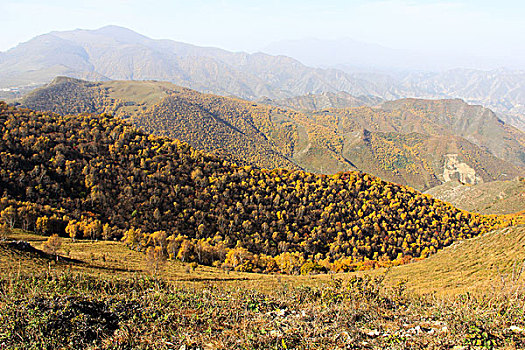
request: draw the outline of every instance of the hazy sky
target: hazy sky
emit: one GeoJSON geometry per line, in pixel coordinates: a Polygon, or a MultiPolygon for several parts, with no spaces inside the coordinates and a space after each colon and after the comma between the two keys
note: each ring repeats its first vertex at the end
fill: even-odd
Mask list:
{"type": "Polygon", "coordinates": [[[445,51],[468,55],[507,57],[514,59],[525,57],[525,2],[505,0],[460,0],[456,1],[436,0],[368,0],[290,0],[286,1],[266,0],[163,0],[159,1],[133,0],[0,0],[0,11],[2,18],[0,25],[0,51],[4,51],[35,36],[55,30],[94,29],[110,24],[124,26],[150,37],[170,39],[201,45],[216,46],[231,50],[256,51],[275,41],[311,37],[323,39],[335,39],[345,37],[378,44],[393,48],[418,50],[425,52],[441,52],[445,51]]]}

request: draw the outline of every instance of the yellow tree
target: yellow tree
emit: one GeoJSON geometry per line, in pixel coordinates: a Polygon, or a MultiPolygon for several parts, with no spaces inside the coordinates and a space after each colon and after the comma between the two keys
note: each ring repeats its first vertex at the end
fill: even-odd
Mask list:
{"type": "Polygon", "coordinates": [[[56,256],[57,256],[57,260],[58,258],[57,253],[60,248],[62,244],[62,239],[56,234],[52,234],[47,240],[44,244],[43,249],[47,252],[56,256]]]}
{"type": "Polygon", "coordinates": [[[166,257],[160,245],[155,247],[149,246],[146,252],[146,259],[147,265],[151,272],[155,278],[159,272],[165,267],[166,257]]]}
{"type": "Polygon", "coordinates": [[[0,223],[0,240],[5,241],[11,233],[11,229],[9,225],[5,223],[0,223]]]}

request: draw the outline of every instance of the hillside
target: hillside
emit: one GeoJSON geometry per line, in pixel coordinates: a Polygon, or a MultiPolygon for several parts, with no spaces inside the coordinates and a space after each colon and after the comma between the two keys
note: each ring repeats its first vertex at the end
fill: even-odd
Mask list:
{"type": "Polygon", "coordinates": [[[511,181],[498,181],[473,185],[466,185],[456,182],[451,182],[432,188],[425,192],[439,199],[448,202],[461,209],[484,214],[511,214],[525,211],[525,183],[522,178],[511,181]]]}
{"type": "MultiPolygon", "coordinates": [[[[43,348],[102,349],[152,347],[156,348],[206,346],[224,349],[257,346],[263,348],[329,349],[346,346],[349,341],[363,348],[452,348],[459,343],[487,348],[523,348],[525,341],[523,310],[524,306],[519,261],[523,259],[524,229],[508,228],[456,244],[423,261],[393,268],[385,274],[381,271],[355,274],[281,276],[228,272],[202,266],[192,269],[172,260],[166,262],[160,272],[152,275],[151,266],[144,254],[130,251],[118,242],[99,241],[93,242],[64,239],[64,247],[60,252],[84,261],[80,263],[57,264],[51,259],[41,261],[14,247],[12,243],[0,242],[0,259],[2,292],[0,296],[0,341],[9,348],[25,347],[28,343],[43,348]],[[425,293],[438,291],[428,295],[414,294],[414,290],[425,293]]],[[[16,232],[12,237],[27,240],[37,248],[44,237],[16,232]]]]}
{"type": "Polygon", "coordinates": [[[348,93],[343,91],[337,92],[326,92],[318,94],[310,94],[277,100],[265,99],[259,100],[258,102],[275,106],[302,111],[315,111],[330,108],[345,108],[350,107],[373,106],[380,104],[383,100],[380,98],[372,96],[353,96],[348,93]]]}
{"type": "Polygon", "coordinates": [[[192,146],[207,152],[213,152],[224,158],[243,164],[253,164],[267,168],[300,168],[291,159],[291,149],[294,145],[291,140],[293,130],[287,130],[286,125],[282,128],[272,125],[270,115],[277,112],[262,108],[257,108],[250,102],[204,94],[168,83],[149,81],[145,82],[117,81],[94,83],[68,78],[58,78],[45,88],[37,90],[25,97],[22,102],[26,106],[38,110],[55,112],[63,115],[71,113],[109,113],[130,121],[135,125],[149,132],[174,138],[187,142],[192,146]]]}
{"type": "MultiPolygon", "coordinates": [[[[437,118],[439,111],[431,108],[433,104],[449,105],[460,104],[468,110],[470,106],[460,101],[437,101],[415,100],[415,105],[406,104],[404,100],[384,104],[385,107],[374,108],[366,107],[339,109],[329,109],[312,113],[310,118],[330,131],[324,137],[330,137],[333,144],[340,145],[339,153],[359,169],[396,182],[406,184],[417,184],[416,188],[428,188],[453,179],[472,184],[480,182],[504,179],[511,179],[510,174],[518,175],[523,173],[524,133],[514,128],[499,124],[496,117],[494,122],[487,118],[487,124],[495,126],[483,134],[482,128],[464,131],[457,131],[450,125],[450,121],[463,125],[476,124],[474,117],[466,113],[449,113],[445,115],[449,122],[443,122],[437,118]],[[502,154],[502,158],[514,162],[513,166],[497,157],[497,153],[502,154]],[[417,104],[424,105],[425,109],[418,108],[417,104]],[[393,103],[401,107],[390,108],[393,103]],[[497,134],[505,137],[492,137],[497,134]]],[[[482,110],[490,116],[494,115],[489,110],[482,110]]]]}
{"type": "Polygon", "coordinates": [[[507,160],[520,167],[525,167],[525,133],[504,123],[490,110],[478,105],[470,105],[461,100],[435,100],[404,99],[395,101],[386,102],[380,107],[385,111],[402,114],[404,119],[406,114],[418,115],[430,123],[443,127],[447,131],[455,135],[460,136],[481,147],[488,150],[497,157],[507,160]]]}
{"type": "MultiPolygon", "coordinates": [[[[65,76],[96,81],[105,80],[158,80],[167,81],[203,92],[256,100],[266,99],[285,100],[279,103],[304,108],[313,107],[307,99],[294,97],[310,94],[350,94],[366,101],[389,100],[409,97],[432,99],[446,99],[461,98],[472,104],[480,104],[497,112],[506,122],[523,130],[525,97],[522,72],[503,69],[490,71],[459,69],[436,72],[418,71],[413,73],[414,64],[405,73],[383,70],[378,73],[368,68],[350,68],[340,64],[334,66],[342,68],[312,68],[293,58],[280,55],[274,56],[262,53],[250,54],[194,45],[168,40],[154,40],[125,28],[114,26],[108,26],[95,30],[80,30],[53,32],[38,36],[1,54],[0,67],[0,100],[16,98],[33,89],[51,82],[57,76],[65,76]]],[[[337,98],[321,98],[319,105],[331,104],[336,107],[348,106],[347,97],[337,98]]],[[[352,57],[361,59],[367,50],[366,46],[360,51],[351,51],[352,57]]],[[[322,56],[327,54],[328,50],[308,49],[308,56],[312,57],[314,52],[322,56]]],[[[335,58],[342,55],[342,47],[337,46],[335,58]]],[[[407,56],[402,54],[401,63],[407,64],[407,56]]],[[[333,64],[323,63],[324,67],[333,67],[333,64]]],[[[393,58],[386,58],[389,63],[393,58]]]]}
{"type": "Polygon", "coordinates": [[[185,143],[144,133],[116,118],[87,114],[62,116],[15,109],[1,103],[0,125],[2,136],[0,185],[3,190],[0,217],[10,225],[46,234],[57,233],[73,237],[100,238],[122,238],[134,249],[143,250],[154,247],[165,254],[186,261],[196,260],[204,264],[223,264],[239,270],[297,272],[305,265],[315,269],[351,270],[365,266],[401,263],[414,257],[425,257],[459,239],[478,235],[494,227],[498,219],[463,212],[412,189],[386,182],[367,174],[352,172],[328,176],[285,170],[260,170],[249,166],[237,167],[214,156],[196,151],[185,143]]]}
{"type": "Polygon", "coordinates": [[[57,78],[53,83],[26,96],[20,103],[35,110],[52,111],[62,114],[83,112],[110,113],[129,120],[146,131],[183,140],[195,147],[241,164],[249,164],[266,168],[297,168],[327,174],[357,169],[397,183],[423,190],[455,178],[466,183],[511,179],[524,173],[521,169],[494,156],[490,148],[520,165],[519,155],[525,148],[517,141],[523,139],[523,133],[498,122],[492,112],[454,100],[437,102],[405,100],[389,103],[387,109],[365,107],[301,112],[235,99],[200,93],[168,83],[119,81],[94,83],[68,78],[57,78]],[[434,104],[442,107],[436,111],[446,116],[445,122],[435,117],[432,109],[434,104]],[[484,117],[492,128],[483,134],[483,127],[476,128],[484,117]],[[449,119],[456,125],[473,125],[465,130],[455,129],[449,119]]]}
{"type": "MultiPolygon", "coordinates": [[[[222,348],[250,347],[273,348],[276,343],[297,349],[329,349],[346,346],[349,341],[363,348],[452,348],[459,343],[487,348],[521,348],[525,345],[524,302],[522,289],[525,234],[523,227],[514,227],[488,233],[478,238],[457,243],[422,261],[389,269],[345,274],[317,274],[301,276],[269,275],[229,271],[203,266],[191,267],[175,260],[166,260],[158,271],[154,271],[147,255],[129,250],[120,242],[63,239],[62,249],[58,252],[76,259],[67,263],[55,263],[55,259],[40,259],[23,248],[22,252],[11,243],[0,242],[0,283],[3,288],[0,297],[0,342],[9,347],[25,347],[28,343],[44,348],[82,348],[114,349],[116,345],[123,348],[204,346],[222,348]]],[[[28,241],[37,249],[46,237],[16,231],[9,237],[28,241]]],[[[15,245],[28,247],[24,242],[15,245]]]]}
{"type": "Polygon", "coordinates": [[[515,291],[523,285],[525,278],[525,226],[501,229],[473,239],[460,242],[446,248],[428,259],[412,264],[398,267],[391,270],[387,278],[389,283],[395,283],[402,280],[406,280],[408,285],[419,292],[435,292],[451,295],[465,292],[482,291],[490,291],[495,294],[505,291],[515,291]]]}

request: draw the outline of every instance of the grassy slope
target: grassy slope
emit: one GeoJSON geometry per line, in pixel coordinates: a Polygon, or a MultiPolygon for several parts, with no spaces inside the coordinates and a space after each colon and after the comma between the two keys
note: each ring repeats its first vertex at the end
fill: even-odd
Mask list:
{"type": "MultiPolygon", "coordinates": [[[[5,249],[5,243],[0,243],[0,343],[8,347],[25,348],[30,344],[35,348],[106,349],[128,348],[184,349],[326,349],[343,348],[352,343],[354,349],[451,349],[458,345],[472,345],[490,349],[521,349],[525,344],[523,278],[502,288],[499,276],[512,270],[512,262],[525,259],[525,227],[515,227],[456,244],[426,260],[393,269],[382,282],[383,271],[372,271],[372,277],[347,274],[308,276],[276,276],[226,272],[217,269],[198,267],[195,272],[185,272],[185,266],[176,262],[169,262],[160,280],[146,278],[144,255],[131,251],[119,242],[72,242],[66,239],[62,251],[69,250],[71,258],[84,259],[84,263],[55,263],[53,258],[36,260],[30,256],[5,249]],[[424,292],[453,293],[453,295],[415,295],[411,291],[424,292]],[[457,293],[476,290],[474,295],[457,293]],[[397,282],[408,279],[407,284],[397,282]]],[[[27,240],[37,247],[42,245],[43,237],[17,232],[12,237],[27,240]]]]}
{"type": "MultiPolygon", "coordinates": [[[[283,284],[295,286],[313,286],[328,282],[335,277],[347,280],[355,275],[370,274],[374,276],[386,274],[386,283],[393,286],[406,279],[408,289],[420,293],[436,293],[446,295],[452,295],[467,292],[483,292],[493,288],[498,289],[503,287],[502,280],[506,281],[507,287],[518,284],[525,285],[525,274],[518,280],[513,278],[512,273],[515,267],[525,263],[525,226],[507,228],[489,233],[477,238],[461,241],[424,260],[386,270],[382,269],[364,272],[330,275],[325,274],[305,276],[271,275],[250,273],[230,272],[211,267],[199,266],[194,272],[189,266],[176,261],[168,261],[160,274],[163,278],[180,285],[203,286],[216,282],[225,285],[269,291],[283,284]]],[[[91,275],[111,277],[117,274],[122,277],[128,277],[136,275],[150,275],[152,272],[148,265],[144,254],[130,250],[123,243],[100,241],[96,242],[86,241],[74,241],[64,238],[60,254],[65,255],[69,250],[69,257],[84,262],[84,264],[60,263],[56,265],[53,260],[37,259],[26,255],[12,254],[5,254],[5,245],[0,245],[2,256],[0,260],[0,270],[5,271],[21,267],[23,271],[30,271],[35,268],[48,267],[48,263],[59,269],[70,269],[91,275]]],[[[19,232],[11,237],[28,241],[36,248],[41,248],[45,238],[41,236],[19,232]]]]}
{"type": "MultiPolygon", "coordinates": [[[[0,242],[0,270],[4,272],[10,271],[28,273],[32,271],[51,268],[59,271],[70,270],[89,275],[107,278],[119,277],[128,278],[135,276],[151,276],[153,272],[149,266],[144,253],[131,250],[122,242],[78,240],[74,242],[68,238],[62,238],[62,246],[58,253],[62,256],[67,256],[72,259],[81,261],[83,263],[56,263],[52,257],[44,258],[9,248],[6,243],[0,242]]],[[[256,288],[263,291],[269,291],[282,284],[301,285],[313,285],[330,280],[329,275],[301,276],[258,274],[223,270],[217,268],[200,265],[194,270],[187,264],[175,260],[167,262],[159,273],[160,277],[181,286],[204,287],[210,283],[219,283],[224,286],[248,288],[256,288]]],[[[10,235],[9,239],[23,240],[28,242],[37,249],[41,249],[47,237],[16,230],[14,234],[10,235]]]]}
{"type": "Polygon", "coordinates": [[[404,279],[408,281],[407,286],[416,291],[425,293],[436,292],[443,294],[456,294],[468,291],[486,291],[494,288],[498,289],[503,287],[503,280],[507,286],[519,284],[525,285],[525,271],[519,280],[513,277],[513,269],[522,267],[525,263],[525,226],[507,228],[491,232],[479,237],[455,243],[427,259],[407,265],[394,268],[388,273],[387,280],[394,284],[404,279]]]}
{"type": "Polygon", "coordinates": [[[459,208],[469,211],[473,211],[485,214],[508,214],[525,211],[525,181],[517,179],[512,181],[497,181],[478,184],[474,186],[463,185],[456,182],[450,182],[433,188],[425,192],[437,198],[450,203],[459,208]]]}

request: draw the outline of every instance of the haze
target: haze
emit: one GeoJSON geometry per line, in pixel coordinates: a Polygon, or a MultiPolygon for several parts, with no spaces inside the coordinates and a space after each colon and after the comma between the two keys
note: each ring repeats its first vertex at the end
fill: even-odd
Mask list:
{"type": "MultiPolygon", "coordinates": [[[[383,46],[392,49],[414,52],[423,60],[437,56],[443,64],[433,68],[448,68],[456,66],[489,69],[501,67],[525,69],[525,50],[520,40],[525,36],[525,22],[521,19],[525,11],[525,3],[518,1],[417,1],[387,0],[383,1],[303,0],[278,1],[274,0],[172,1],[156,1],[154,5],[145,1],[131,0],[97,0],[87,1],[53,0],[44,2],[33,0],[3,0],[0,5],[3,18],[0,24],[0,30],[8,35],[0,36],[0,51],[4,51],[35,36],[56,30],[93,29],[112,24],[123,26],[157,39],[170,39],[199,45],[220,47],[229,50],[253,52],[266,49],[273,43],[285,40],[312,38],[331,41],[347,38],[383,46]]],[[[315,65],[332,64],[321,60],[317,62],[307,62],[315,65]]]]}

